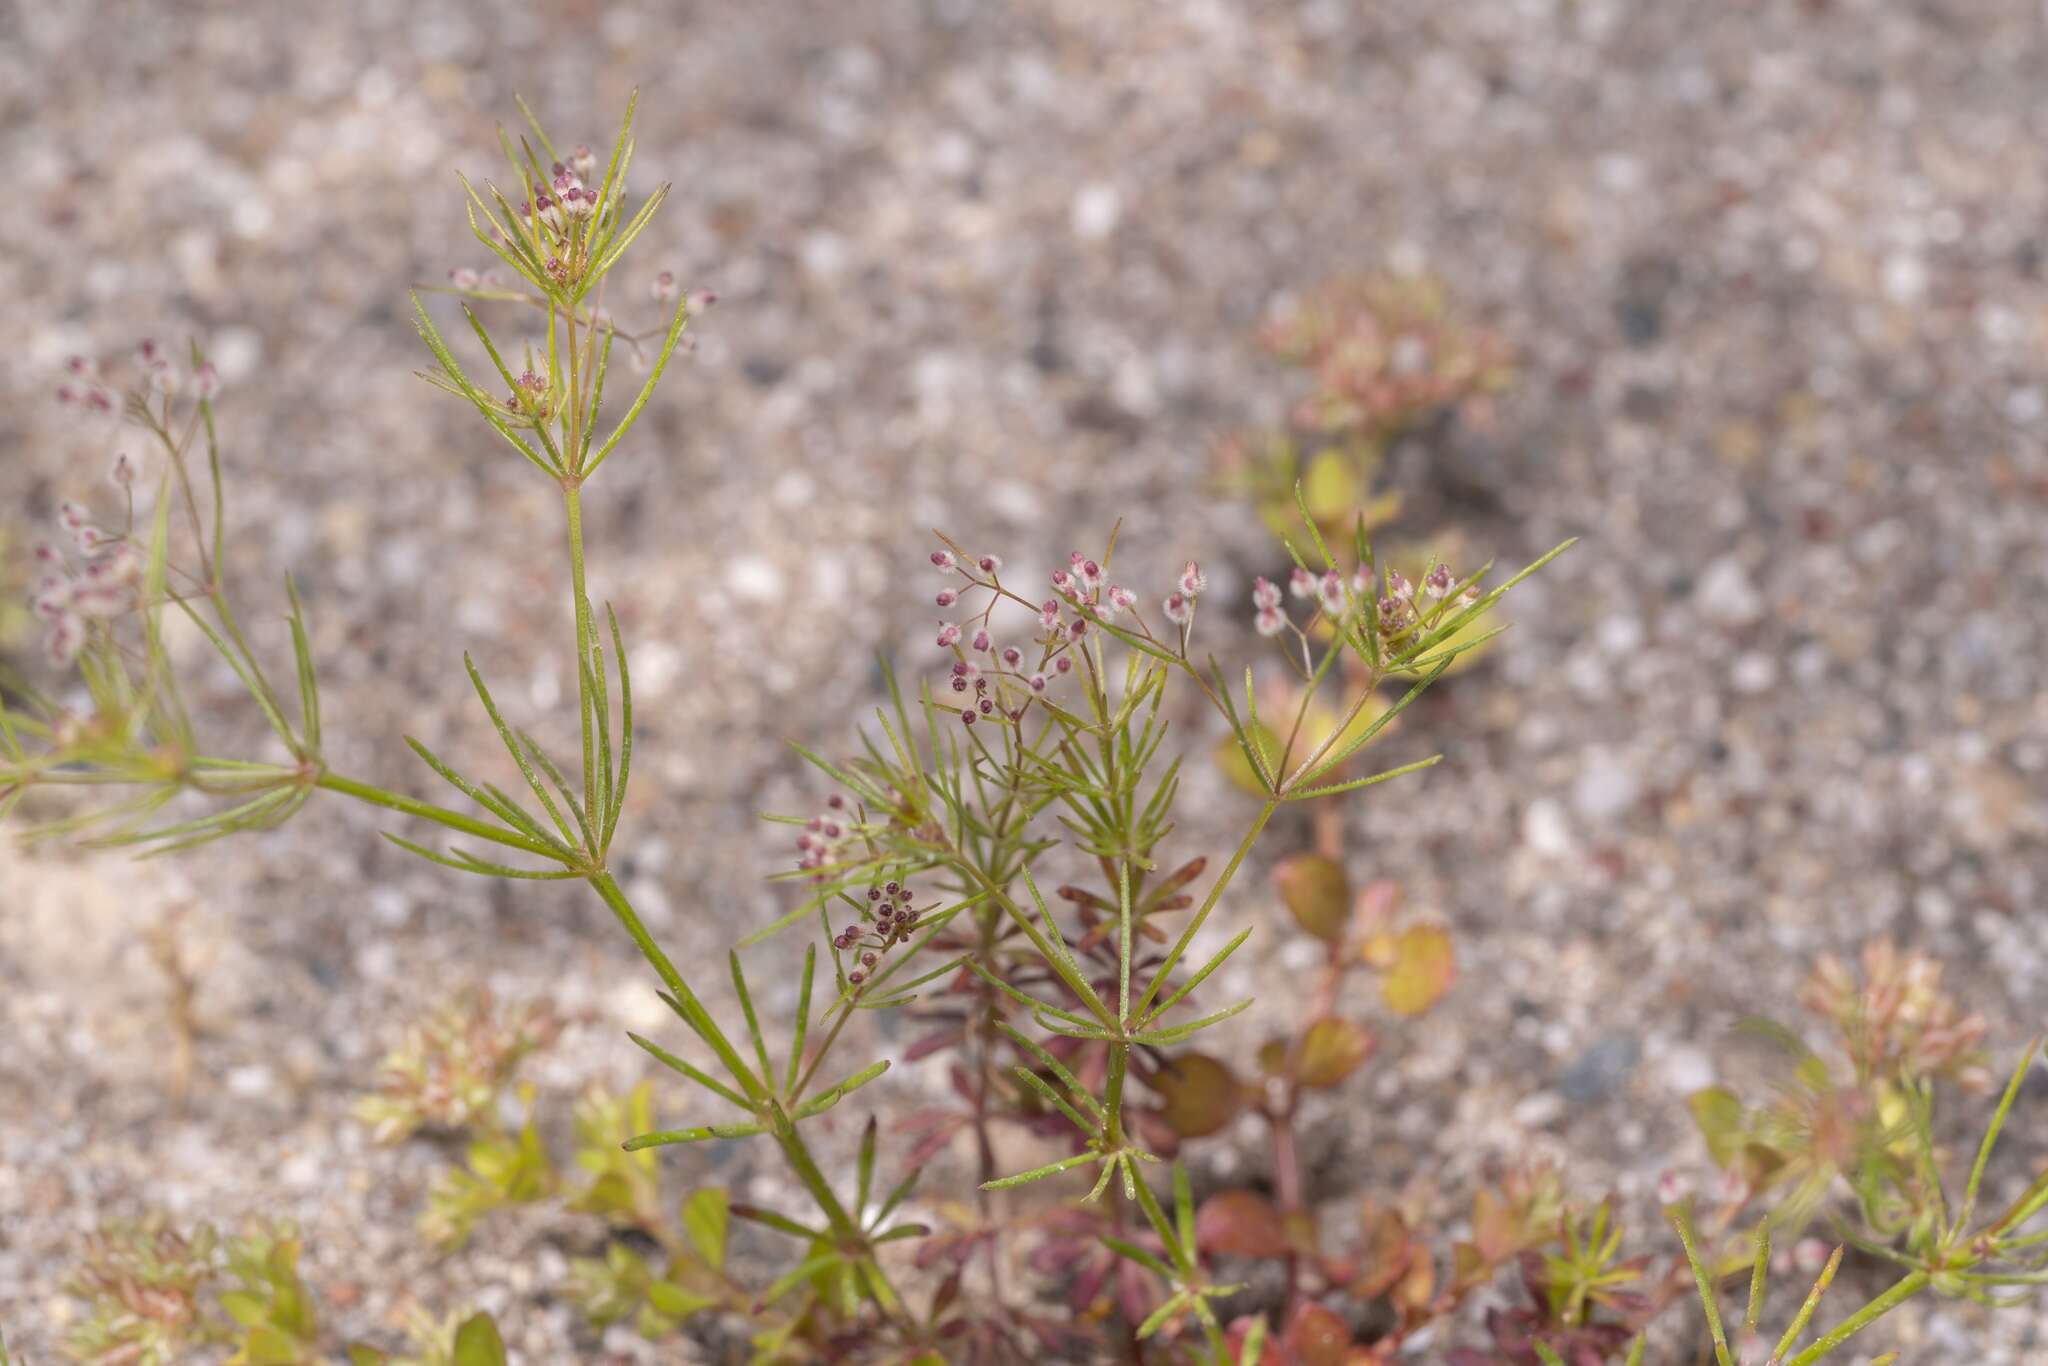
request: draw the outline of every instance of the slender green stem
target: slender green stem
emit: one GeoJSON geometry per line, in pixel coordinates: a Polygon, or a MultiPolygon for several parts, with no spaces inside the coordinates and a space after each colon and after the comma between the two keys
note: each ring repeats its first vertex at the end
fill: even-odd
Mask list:
{"type": "Polygon", "coordinates": [[[703,1026],[701,1032],[730,1074],[758,1101],[765,1083],[754,1078],[729,1040],[718,1027],[667,955],[656,943],[609,871],[598,871],[588,875],[587,880],[612,911],[678,1003],[691,1010],[703,1026]]]}
{"type": "MultiPolygon", "coordinates": [[[[596,784],[597,768],[595,758],[594,703],[587,675],[592,643],[592,627],[586,587],[586,573],[579,485],[565,484],[563,493],[571,564],[577,639],[577,673],[580,705],[585,811],[598,812],[596,784]]],[[[597,847],[589,850],[594,858],[603,856],[597,847]]]]}
{"type": "Polygon", "coordinates": [[[1271,798],[1265,803],[1202,904],[1180,935],[1137,1002],[1134,1013],[1142,1017],[1217,904],[1277,807],[1279,798],[1271,798]]]}
{"type": "Polygon", "coordinates": [[[549,858],[557,858],[557,853],[538,841],[431,803],[423,802],[329,772],[323,772],[314,782],[315,786],[377,806],[422,818],[475,837],[549,858]]]}
{"type": "Polygon", "coordinates": [[[1835,1328],[1816,1340],[1814,1344],[1788,1362],[1786,1366],[1808,1366],[1822,1359],[1863,1329],[1925,1288],[1929,1280],[1928,1273],[1922,1269],[1910,1273],[1851,1315],[1835,1328]]]}

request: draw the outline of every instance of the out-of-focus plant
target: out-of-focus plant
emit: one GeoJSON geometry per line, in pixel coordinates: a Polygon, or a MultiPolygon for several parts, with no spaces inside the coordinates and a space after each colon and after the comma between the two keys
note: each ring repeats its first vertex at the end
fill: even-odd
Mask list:
{"type": "Polygon", "coordinates": [[[672,1212],[664,1203],[654,1149],[626,1147],[628,1140],[655,1128],[653,1086],[643,1082],[622,1096],[598,1084],[586,1089],[573,1107],[573,1146],[564,1161],[542,1136],[533,1086],[515,1082],[519,1064],[555,1039],[561,1022],[552,1009],[540,1003],[502,1012],[485,992],[470,991],[457,995],[411,1027],[379,1066],[377,1091],[358,1104],[357,1116],[380,1142],[395,1143],[422,1132],[461,1141],[463,1159],[435,1176],[419,1223],[423,1236],[444,1251],[466,1244],[482,1220],[502,1209],[545,1201],[604,1220],[607,1238],[596,1255],[571,1259],[568,1293],[598,1329],[625,1321],[650,1340],[668,1338],[701,1311],[748,1317],[764,1350],[790,1332],[790,1317],[763,1309],[757,1296],[725,1274],[728,1195],[717,1188],[698,1189],[672,1212]]]}
{"type": "MultiPolygon", "coordinates": [[[[65,1359],[97,1366],[186,1366],[199,1359],[227,1366],[326,1366],[341,1356],[353,1366],[506,1366],[505,1346],[489,1313],[455,1314],[441,1321],[414,1304],[405,1333],[409,1350],[398,1356],[363,1341],[337,1345],[320,1325],[319,1302],[299,1273],[300,1238],[289,1224],[254,1221],[239,1235],[225,1238],[208,1223],[180,1232],[162,1212],[135,1219],[109,1219],[87,1236],[80,1260],[65,1280],[64,1289],[82,1304],[84,1316],[66,1335],[62,1348],[65,1359]]],[[[7,1366],[6,1348],[0,1344],[0,1366],[7,1366]]]]}
{"type": "MultiPolygon", "coordinates": [[[[224,1237],[206,1223],[181,1233],[160,1213],[136,1219],[107,1221],[86,1239],[82,1258],[64,1283],[68,1293],[83,1303],[84,1317],[68,1332],[62,1348],[68,1359],[98,1366],[182,1366],[197,1359],[219,1361],[228,1366],[314,1366],[335,1359],[319,1324],[317,1303],[298,1271],[301,1243],[289,1225],[256,1222],[238,1236],[224,1237]]],[[[493,1356],[483,1349],[483,1338],[496,1343],[496,1330],[486,1315],[475,1315],[464,1328],[474,1345],[400,1360],[362,1343],[345,1348],[355,1366],[504,1366],[502,1345],[493,1356]]]]}
{"type": "Polygon", "coordinates": [[[1298,303],[1262,330],[1261,339],[1270,351],[1306,376],[1306,390],[1293,408],[1287,430],[1241,437],[1225,443],[1220,456],[1228,485],[1252,499],[1270,528],[1283,536],[1292,530],[1297,485],[1308,514],[1328,538],[1342,538],[1361,517],[1371,531],[1391,523],[1400,515],[1401,495],[1373,487],[1387,452],[1398,438],[1462,414],[1481,421],[1493,396],[1510,386],[1514,372],[1505,344],[1492,332],[1468,326],[1455,315],[1442,282],[1430,275],[1383,274],[1342,282],[1298,303]]]}

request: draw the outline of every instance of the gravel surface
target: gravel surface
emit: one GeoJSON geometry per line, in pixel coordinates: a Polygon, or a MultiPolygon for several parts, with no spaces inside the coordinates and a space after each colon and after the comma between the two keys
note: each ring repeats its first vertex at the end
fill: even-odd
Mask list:
{"type": "MultiPolygon", "coordinates": [[[[1491,1162],[1528,1151],[1557,1155],[1583,1189],[1621,1191],[1648,1237],[1658,1173],[1705,1165],[1680,1098],[1713,1077],[1738,1013],[1784,1015],[1810,958],[1885,933],[1938,954],[2005,1059],[2043,1023],[2048,461],[2045,19],[2017,0],[1283,4],[922,3],[165,5],[0,5],[0,147],[18,209],[0,269],[15,345],[0,379],[0,527],[19,530],[102,482],[119,435],[49,401],[68,354],[124,355],[139,336],[203,336],[224,373],[237,594],[275,652],[285,567],[307,593],[339,770],[425,792],[400,732],[483,767],[491,739],[465,694],[462,649],[531,717],[571,696],[552,491],[419,381],[403,289],[479,260],[451,171],[492,174],[492,126],[520,91],[566,136],[602,139],[633,85],[642,89],[638,183],[677,186],[640,259],[723,296],[633,440],[590,493],[594,596],[615,601],[636,656],[643,766],[623,837],[622,879],[681,961],[701,960],[786,904],[761,878],[784,854],[753,814],[816,800],[784,738],[840,749],[877,692],[872,652],[929,658],[928,527],[1046,567],[1124,518],[1123,546],[1154,583],[1198,553],[1228,602],[1279,559],[1246,509],[1213,497],[1210,450],[1224,434],[1281,417],[1288,383],[1250,333],[1284,299],[1349,271],[1428,268],[1518,352],[1523,372],[1487,427],[1394,456],[1417,525],[1513,561],[1576,534],[1584,543],[1516,596],[1511,639],[1432,699],[1388,751],[1447,763],[1349,808],[1356,873],[1393,876],[1458,935],[1460,984],[1314,1117],[1332,1210],[1436,1170],[1450,1210],[1491,1162]]],[[[159,1205],[187,1218],[289,1215],[306,1231],[306,1270],[343,1332],[385,1335],[408,1303],[498,1308],[527,1363],[637,1359],[580,1328],[558,1292],[597,1226],[571,1215],[506,1216],[458,1256],[434,1257],[411,1229],[439,1149],[374,1147],[347,1112],[399,1027],[464,983],[586,1014],[530,1071],[558,1117],[582,1080],[643,1075],[621,1032],[665,1013],[605,912],[573,889],[479,886],[383,846],[376,814],[329,801],[277,833],[146,866],[41,847],[0,850],[0,1322],[28,1361],[47,1361],[66,1317],[61,1268],[96,1220],[159,1205]],[[143,935],[178,907],[203,1027],[189,1096],[167,1086],[167,982],[143,935]]],[[[1889,1331],[1911,1361],[2031,1362],[2048,1317],[1944,1305],[1900,1312],[1889,1331]]],[[[231,682],[194,655],[196,702],[227,753],[259,742],[231,682]]],[[[709,1172],[772,1200],[781,1178],[758,1152],[672,1157],[678,1191],[709,1172]]],[[[1230,839],[1243,807],[1206,771],[1189,784],[1186,847],[1230,839]]],[[[1241,982],[1278,1008],[1300,970],[1280,933],[1255,937],[1241,982]]],[[[2028,1091],[2014,1153],[2039,1161],[2048,1094],[2028,1091]]],[[[1256,868],[1230,918],[1269,913],[1256,868]]]]}

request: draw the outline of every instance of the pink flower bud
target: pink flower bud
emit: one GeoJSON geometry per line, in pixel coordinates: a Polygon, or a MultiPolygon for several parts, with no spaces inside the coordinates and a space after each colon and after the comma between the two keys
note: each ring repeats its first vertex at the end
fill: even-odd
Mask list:
{"type": "Polygon", "coordinates": [[[982,555],[977,562],[978,567],[983,573],[992,575],[998,572],[1002,563],[998,556],[991,555],[982,555]]]}
{"type": "Polygon", "coordinates": [[[132,542],[125,540],[113,546],[106,556],[87,566],[87,575],[95,581],[131,588],[140,584],[146,567],[144,557],[132,542]]]}
{"type": "Polygon", "coordinates": [[[80,588],[71,595],[70,609],[82,617],[103,619],[118,615],[129,606],[129,596],[125,591],[112,585],[92,585],[80,588]]]}
{"type": "Polygon", "coordinates": [[[1088,623],[1085,619],[1077,619],[1068,626],[1068,637],[1072,640],[1079,640],[1087,633],[1088,623]]]}
{"type": "Polygon", "coordinates": [[[456,289],[469,290],[476,289],[480,282],[478,274],[474,269],[463,267],[449,270],[448,277],[451,283],[456,289]]]}
{"type": "Polygon", "coordinates": [[[1033,693],[1043,693],[1047,686],[1047,680],[1043,672],[1032,674],[1027,682],[1033,693]]]}
{"type": "Polygon", "coordinates": [[[92,372],[92,363],[87,357],[80,355],[73,355],[67,359],[66,368],[71,374],[79,376],[89,376],[92,372]]]}
{"type": "Polygon", "coordinates": [[[1163,609],[1166,619],[1176,625],[1186,626],[1191,623],[1193,615],[1193,600],[1180,592],[1175,592],[1166,599],[1163,605],[1163,609]]]}
{"type": "Polygon", "coordinates": [[[1000,658],[1005,666],[1013,671],[1021,667],[1022,653],[1017,647],[1012,646],[1003,648],[1000,654],[1000,658]]]}
{"type": "Polygon", "coordinates": [[[53,567],[62,565],[63,559],[61,551],[54,545],[48,542],[36,542],[32,552],[33,558],[40,564],[53,567]]]}
{"type": "Polygon", "coordinates": [[[54,622],[46,638],[45,645],[47,658],[54,667],[65,668],[74,663],[82,649],[84,641],[84,629],[82,620],[66,613],[54,622]]]}
{"type": "Polygon", "coordinates": [[[955,566],[955,562],[950,554],[942,550],[930,552],[930,561],[933,566],[942,570],[952,570],[955,566]]]}
{"type": "Polygon", "coordinates": [[[1252,594],[1252,600],[1255,608],[1262,612],[1279,607],[1282,599],[1281,588],[1262,576],[1255,579],[1252,594]]]}
{"type": "Polygon", "coordinates": [[[699,290],[695,295],[693,301],[694,305],[698,311],[708,310],[719,302],[720,296],[715,290],[699,290]]]}
{"type": "Polygon", "coordinates": [[[1041,628],[1048,631],[1052,630],[1058,625],[1060,612],[1060,605],[1055,600],[1047,600],[1041,605],[1040,612],[1041,628]]]}
{"type": "Polygon", "coordinates": [[[1452,583],[1451,574],[1447,564],[1438,563],[1427,574],[1424,581],[1425,590],[1431,598],[1441,600],[1448,592],[1452,583]]]}
{"type": "Polygon", "coordinates": [[[1197,597],[1206,587],[1206,579],[1198,562],[1191,559],[1185,563],[1179,583],[1179,589],[1182,594],[1191,599],[1197,597]]]}
{"type": "Polygon", "coordinates": [[[159,363],[150,370],[149,378],[151,387],[160,395],[167,396],[175,394],[180,386],[181,376],[176,367],[166,363],[159,363]]]}
{"type": "Polygon", "coordinates": [[[941,590],[936,596],[936,605],[942,608],[949,608],[956,604],[960,595],[950,588],[941,590]]]}
{"type": "Polygon", "coordinates": [[[1386,575],[1386,586],[1388,594],[1396,599],[1409,600],[1414,596],[1414,586],[1396,570],[1389,569],[1386,575]]]}
{"type": "Polygon", "coordinates": [[[1103,581],[1103,570],[1094,560],[1082,560],[1078,567],[1077,576],[1082,585],[1091,591],[1100,587],[1103,581]]]}
{"type": "Polygon", "coordinates": [[[1054,570],[1050,577],[1051,583],[1058,592],[1071,596],[1075,591],[1075,581],[1072,575],[1065,570],[1054,570]]]}
{"type": "Polygon", "coordinates": [[[1361,564],[1355,572],[1352,579],[1352,585],[1356,594],[1361,597],[1370,596],[1373,590],[1374,576],[1370,567],[1361,564]]]}
{"type": "Polygon", "coordinates": [[[992,649],[992,640],[989,632],[985,629],[977,629],[971,641],[971,648],[977,652],[986,653],[992,649]]]}
{"type": "Polygon", "coordinates": [[[195,374],[195,392],[199,399],[211,401],[218,393],[220,388],[219,374],[215,366],[209,361],[201,364],[195,374]]]}
{"type": "Polygon", "coordinates": [[[1055,660],[1055,671],[1059,674],[1065,674],[1071,671],[1073,666],[1071,656],[1061,655],[1055,660]]]}
{"type": "Polygon", "coordinates": [[[650,289],[651,297],[655,302],[664,303],[672,302],[676,297],[678,289],[676,277],[672,271],[663,271],[655,276],[650,289]]]}
{"type": "Polygon", "coordinates": [[[1263,637],[1271,637],[1282,631],[1288,625],[1286,616],[1276,607],[1263,607],[1255,615],[1254,624],[1256,631],[1263,637]]]}
{"type": "Polygon", "coordinates": [[[144,338],[138,342],[136,352],[138,364],[144,367],[154,366],[160,360],[159,349],[153,338],[144,338]]]}
{"type": "Polygon", "coordinates": [[[56,622],[68,612],[74,587],[70,581],[62,579],[45,580],[37,593],[30,601],[30,609],[33,615],[46,622],[56,622]]]}
{"type": "Polygon", "coordinates": [[[60,504],[58,520],[62,527],[75,535],[78,530],[88,524],[90,512],[79,503],[67,500],[60,504]]]}
{"type": "Polygon", "coordinates": [[[963,724],[971,727],[976,719],[976,712],[971,708],[967,708],[962,710],[960,714],[963,724]]]}
{"type": "Polygon", "coordinates": [[[1343,582],[1336,570],[1330,569],[1322,578],[1319,585],[1319,595],[1320,603],[1325,613],[1333,617],[1341,616],[1345,608],[1346,601],[1343,582]]]}
{"type": "Polygon", "coordinates": [[[961,637],[961,632],[959,626],[949,623],[942,623],[936,639],[937,645],[942,648],[948,648],[957,644],[961,637]]]}
{"type": "Polygon", "coordinates": [[[1295,597],[1312,600],[1318,596],[1318,584],[1315,576],[1302,567],[1298,566],[1292,572],[1289,582],[1289,590],[1295,597]]]}
{"type": "Polygon", "coordinates": [[[569,164],[578,176],[587,180],[594,172],[596,167],[596,159],[591,149],[586,145],[579,145],[571,156],[569,164]]]}
{"type": "Polygon", "coordinates": [[[1132,611],[1136,605],[1136,596],[1131,591],[1116,585],[1109,585],[1105,599],[1106,606],[1109,611],[1132,611]]]}

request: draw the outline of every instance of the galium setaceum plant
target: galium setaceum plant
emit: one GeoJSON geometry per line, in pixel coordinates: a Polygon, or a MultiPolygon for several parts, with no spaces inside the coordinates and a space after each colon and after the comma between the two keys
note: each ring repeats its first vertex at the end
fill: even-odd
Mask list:
{"type": "MultiPolygon", "coordinates": [[[[81,361],[65,395],[84,409],[117,412],[147,438],[147,455],[118,457],[105,507],[65,504],[62,543],[40,547],[33,603],[59,686],[0,699],[0,817],[34,803],[32,832],[161,854],[285,822],[318,794],[368,802],[414,823],[391,841],[448,869],[491,879],[581,881],[607,906],[648,963],[680,1030],[632,1042],[688,1084],[693,1123],[660,1129],[649,1089],[586,1101],[574,1178],[548,1154],[531,1117],[511,1124],[497,1095],[537,1036],[452,1015],[428,1024],[392,1056],[361,1113],[388,1140],[425,1126],[468,1138],[468,1163],[435,1190],[428,1231],[452,1247],[494,1206],[559,1196],[636,1235],[577,1269],[575,1291],[595,1317],[659,1336],[703,1311],[746,1319],[759,1360],[995,1361],[1045,1355],[1220,1363],[1377,1361],[1516,1262],[1535,1301],[1459,1361],[1642,1361],[1645,1312],[1671,1297],[1638,1293],[1607,1205],[1571,1205],[1543,1175],[1516,1177],[1482,1201],[1441,1285],[1412,1218],[1369,1216],[1359,1250],[1327,1255],[1308,1229],[1298,1180],[1274,1210],[1211,1196],[1199,1215],[1180,1146],[1215,1131],[1217,1110],[1258,1109],[1286,1152],[1298,1097],[1349,1076],[1371,1041],[1334,1003],[1354,957],[1382,971],[1397,1015],[1424,1009],[1449,981],[1449,947],[1429,926],[1394,927],[1384,888],[1350,931],[1326,866],[1283,865],[1284,897],[1332,962],[1299,1033],[1262,1051],[1263,1100],[1194,1048],[1251,1003],[1211,999],[1217,973],[1253,931],[1204,937],[1274,816],[1287,806],[1338,802],[1438,760],[1369,771],[1367,747],[1491,632],[1490,615],[1508,591],[1559,551],[1490,586],[1490,568],[1382,564],[1365,517],[1338,533],[1304,505],[1285,588],[1261,578],[1240,610],[1291,677],[1275,692],[1208,651],[1218,606],[1197,560],[1163,586],[1124,573],[1116,531],[1039,582],[1006,571],[998,555],[942,537],[932,551],[936,662],[902,681],[843,762],[803,749],[822,786],[815,810],[790,817],[798,905],[729,953],[733,1013],[715,1012],[647,928],[610,868],[634,765],[633,691],[622,629],[586,593],[585,490],[633,432],[690,322],[692,297],[663,271],[648,292],[671,309],[665,326],[635,335],[614,321],[611,285],[668,189],[628,209],[632,108],[609,156],[557,151],[537,121],[502,140],[510,186],[463,184],[472,233],[498,264],[452,275],[468,360],[417,293],[415,321],[433,362],[424,374],[560,492],[581,746],[550,755],[464,660],[469,681],[521,780],[504,788],[408,739],[452,804],[382,789],[331,766],[305,615],[287,579],[292,670],[282,685],[251,644],[228,590],[217,377],[197,347],[181,360],[145,344],[123,389],[81,361]],[[830,1175],[812,1147],[812,1121],[884,1075],[889,1062],[848,1055],[860,1011],[905,1011],[919,1026],[908,1061],[947,1057],[956,1105],[913,1113],[904,1157],[869,1121],[852,1172],[830,1175]],[[761,1139],[803,1191],[804,1209],[769,1210],[700,1190],[666,1220],[653,1150],[717,1139],[761,1139]],[[1221,727],[1249,813],[1221,859],[1177,847],[1181,758],[1169,726],[1206,709],[1221,727]],[[214,753],[185,705],[166,622],[185,620],[232,670],[281,751],[272,758],[214,753]],[[925,1162],[958,1135],[972,1135],[979,1173],[936,1231],[902,1216],[925,1162]],[[789,932],[808,934],[793,1015],[780,1026],[758,1010],[741,950],[789,932]],[[788,1269],[765,1286],[741,1286],[725,1262],[733,1219],[789,1237],[788,1269]],[[1360,1341],[1318,1300],[1343,1274],[1358,1292],[1397,1297],[1404,1330],[1360,1341]],[[1004,1286],[1000,1240],[1029,1231],[1033,1264],[1075,1288],[1065,1313],[1004,1286]],[[1286,1262],[1287,1301],[1272,1315],[1245,1311],[1223,1265],[1264,1256],[1286,1262]],[[622,341],[645,371],[619,405],[613,351],[622,341]],[[1064,1202],[1051,1213],[998,1205],[1041,1182],[1064,1202]],[[1027,1138],[1050,1160],[1011,1161],[1027,1138]],[[930,1294],[908,1293],[905,1257],[930,1294]]],[[[324,1344],[288,1230],[253,1233],[240,1245],[144,1223],[107,1233],[78,1282],[95,1313],[69,1344],[80,1360],[160,1363],[216,1343],[246,1362],[316,1361],[324,1344]]],[[[1978,1216],[1987,1160],[2025,1071],[2006,1091],[1958,1204],[1941,1199],[1926,1075],[1899,1074],[1877,1104],[1886,1127],[1857,1148],[1872,1252],[1903,1264],[1901,1280],[1806,1347],[1797,1347],[1825,1278],[1769,1360],[1806,1366],[1920,1290],[1987,1298],[2042,1277],[2044,1175],[1995,1216],[1978,1216]]],[[[1796,1150],[1808,1110],[1749,1110],[1705,1101],[1727,1151],[1796,1150]]],[[[478,1366],[505,1355],[488,1316],[423,1325],[419,1360],[478,1366]]],[[[1715,1294],[1733,1264],[1704,1259],[1684,1206],[1674,1206],[1695,1283],[1722,1366],[1732,1362],[1715,1294]]],[[[1747,1326],[1757,1325],[1766,1256],[1759,1251],[1747,1326]]]]}

